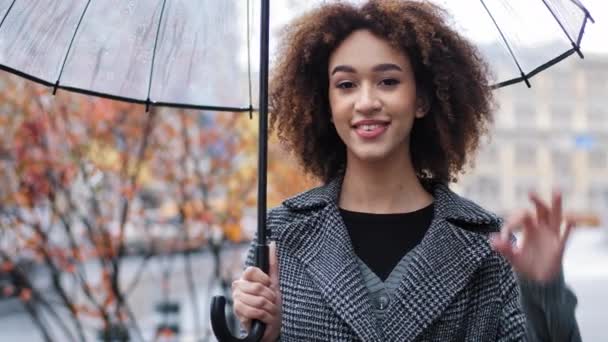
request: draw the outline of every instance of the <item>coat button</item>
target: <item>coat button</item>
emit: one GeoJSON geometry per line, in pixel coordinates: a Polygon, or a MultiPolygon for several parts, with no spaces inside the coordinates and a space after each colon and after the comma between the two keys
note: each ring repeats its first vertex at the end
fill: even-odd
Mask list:
{"type": "Polygon", "coordinates": [[[388,296],[386,295],[381,295],[378,299],[378,309],[381,310],[385,310],[388,306],[390,301],[388,296]]]}

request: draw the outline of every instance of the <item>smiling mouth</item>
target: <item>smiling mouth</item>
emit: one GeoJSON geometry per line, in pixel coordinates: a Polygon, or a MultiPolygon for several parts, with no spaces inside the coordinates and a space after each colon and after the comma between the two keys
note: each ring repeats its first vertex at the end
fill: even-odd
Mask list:
{"type": "Polygon", "coordinates": [[[374,130],[383,126],[387,126],[389,124],[363,124],[365,125],[353,126],[357,129],[362,129],[362,130],[370,132],[374,130]]]}
{"type": "Polygon", "coordinates": [[[364,130],[369,131],[376,129],[379,127],[384,127],[388,126],[391,122],[381,121],[375,121],[368,120],[356,123],[351,126],[354,129],[360,129],[364,130]]]}
{"type": "Polygon", "coordinates": [[[373,123],[366,123],[356,124],[352,126],[356,134],[360,137],[366,139],[371,139],[376,138],[383,134],[387,129],[390,123],[386,122],[375,122],[373,123]]]}

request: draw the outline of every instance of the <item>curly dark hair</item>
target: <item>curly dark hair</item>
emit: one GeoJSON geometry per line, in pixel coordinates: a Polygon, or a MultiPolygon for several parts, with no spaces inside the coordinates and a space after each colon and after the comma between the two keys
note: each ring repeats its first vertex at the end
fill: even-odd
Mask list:
{"type": "Polygon", "coordinates": [[[346,164],[346,148],[330,121],[331,113],[328,95],[329,87],[328,65],[330,56],[340,43],[355,30],[366,29],[408,55],[413,69],[418,93],[425,97],[429,110],[425,116],[416,120],[412,129],[410,146],[412,162],[418,176],[423,180],[446,182],[455,181],[466,165],[469,155],[477,150],[481,136],[486,133],[492,120],[493,100],[487,64],[483,61],[477,49],[468,41],[448,26],[446,11],[427,2],[402,0],[371,0],[360,7],[342,3],[328,4],[311,11],[296,20],[286,29],[271,80],[269,103],[271,112],[270,123],[271,130],[276,130],[280,140],[298,159],[304,171],[326,182],[344,172],[346,164]]]}

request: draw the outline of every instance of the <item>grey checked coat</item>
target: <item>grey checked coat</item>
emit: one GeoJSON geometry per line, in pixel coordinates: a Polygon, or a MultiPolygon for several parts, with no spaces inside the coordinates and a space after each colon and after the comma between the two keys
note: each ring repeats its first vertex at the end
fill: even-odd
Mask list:
{"type": "MultiPolygon", "coordinates": [[[[431,225],[422,242],[412,250],[408,270],[402,279],[382,322],[377,321],[346,229],[341,218],[337,204],[342,179],[338,179],[324,186],[306,192],[287,200],[269,212],[268,221],[270,240],[277,241],[283,319],[281,331],[281,341],[519,341],[525,339],[525,319],[519,299],[519,289],[511,266],[489,246],[488,233],[499,230],[500,220],[474,203],[460,197],[441,184],[434,185],[435,215],[431,225]]],[[[254,260],[250,251],[248,265],[254,260]]]]}

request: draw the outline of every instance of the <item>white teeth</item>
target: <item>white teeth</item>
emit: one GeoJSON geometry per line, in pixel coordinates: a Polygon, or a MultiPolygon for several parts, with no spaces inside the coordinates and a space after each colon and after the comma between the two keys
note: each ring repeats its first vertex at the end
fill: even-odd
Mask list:
{"type": "Polygon", "coordinates": [[[375,124],[371,124],[373,125],[362,125],[363,130],[367,131],[371,131],[379,127],[381,125],[375,124]]]}

